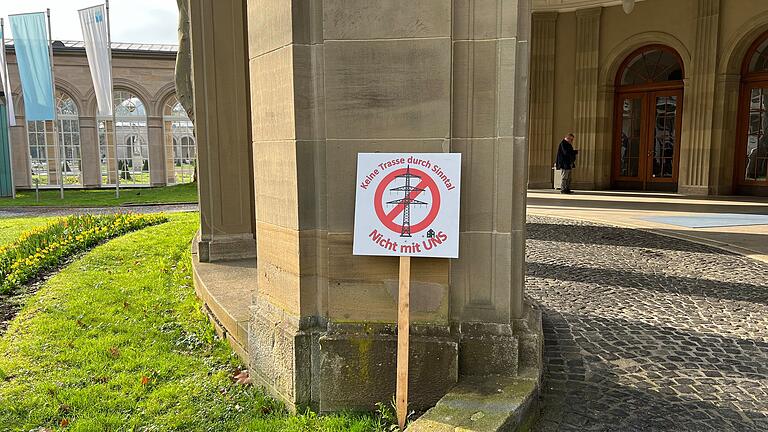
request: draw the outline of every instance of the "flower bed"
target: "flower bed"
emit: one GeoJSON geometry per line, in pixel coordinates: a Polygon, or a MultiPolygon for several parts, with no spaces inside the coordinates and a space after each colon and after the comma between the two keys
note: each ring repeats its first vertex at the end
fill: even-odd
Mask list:
{"type": "Polygon", "coordinates": [[[0,293],[5,293],[29,281],[42,272],[54,267],[73,254],[83,251],[106,239],[111,238],[152,225],[167,222],[165,215],[146,215],[126,213],[108,215],[76,215],[56,220],[42,227],[25,232],[15,241],[5,246],[0,246],[0,293]]]}

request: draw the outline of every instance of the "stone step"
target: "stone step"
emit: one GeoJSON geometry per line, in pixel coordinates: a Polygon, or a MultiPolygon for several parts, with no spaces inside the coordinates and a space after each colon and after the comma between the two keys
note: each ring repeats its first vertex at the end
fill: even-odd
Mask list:
{"type": "Polygon", "coordinates": [[[523,369],[517,377],[462,377],[457,385],[452,389],[431,409],[406,428],[407,432],[501,432],[527,430],[536,419],[540,382],[540,372],[537,368],[523,369]]]}

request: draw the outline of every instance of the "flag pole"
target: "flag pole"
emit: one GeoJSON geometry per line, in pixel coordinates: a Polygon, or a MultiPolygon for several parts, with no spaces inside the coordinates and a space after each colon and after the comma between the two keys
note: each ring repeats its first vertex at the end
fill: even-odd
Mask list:
{"type": "Polygon", "coordinates": [[[108,46],[109,52],[110,80],[110,85],[112,101],[110,101],[112,114],[113,128],[114,149],[115,153],[116,173],[115,194],[116,198],[120,198],[120,175],[118,149],[118,142],[116,116],[114,102],[114,90],[113,69],[111,47],[111,21],[109,9],[109,0],[105,0],[105,5],[107,25],[108,46]]]}
{"type": "MultiPolygon", "coordinates": [[[[10,164],[10,174],[12,194],[12,198],[16,199],[15,182],[13,171],[13,154],[10,129],[11,125],[10,118],[10,111],[8,108],[8,99],[13,97],[12,94],[5,94],[6,102],[7,126],[8,152],[10,164]]],[[[4,69],[1,74],[4,78],[2,84],[3,90],[10,89],[10,77],[8,76],[7,61],[0,65],[4,69]],[[8,80],[9,85],[5,85],[6,80],[8,80]]],[[[5,58],[5,41],[4,22],[4,18],[0,17],[0,33],[2,36],[1,46],[0,47],[3,51],[3,58],[5,58]]]]}
{"type": "Polygon", "coordinates": [[[47,7],[46,12],[49,41],[49,53],[51,69],[51,74],[53,105],[53,110],[54,114],[53,125],[54,147],[58,149],[60,153],[58,162],[60,199],[64,199],[64,167],[63,165],[65,158],[63,143],[59,143],[58,128],[58,117],[57,112],[55,90],[56,92],[54,69],[54,65],[51,28],[50,13],[50,9],[47,7]]]}

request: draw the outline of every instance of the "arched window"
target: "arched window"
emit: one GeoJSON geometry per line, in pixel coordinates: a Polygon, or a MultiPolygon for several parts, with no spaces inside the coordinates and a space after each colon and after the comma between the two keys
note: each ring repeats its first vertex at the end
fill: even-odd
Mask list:
{"type": "Polygon", "coordinates": [[[622,66],[622,71],[619,75],[620,80],[617,84],[621,86],[642,85],[646,84],[661,83],[671,81],[678,81],[683,79],[683,70],[682,65],[677,53],[664,46],[658,46],[652,45],[636,51],[626,60],[622,66]]]}
{"type": "Polygon", "coordinates": [[[746,58],[744,70],[745,74],[758,73],[763,73],[768,72],[768,33],[759,38],[753,46],[746,58]]]}
{"type": "Polygon", "coordinates": [[[738,193],[757,194],[762,195],[768,193],[768,32],[755,40],[745,56],[742,68],[742,78],[739,117],[739,132],[736,149],[736,169],[738,181],[735,188],[738,193]]]}
{"type": "Polygon", "coordinates": [[[56,90],[56,104],[58,123],[58,144],[53,139],[52,121],[27,121],[28,137],[33,184],[46,185],[59,185],[58,177],[60,168],[65,184],[76,185],[82,184],[82,166],[78,109],[73,99],[65,92],[56,90]]]}
{"type": "Polygon", "coordinates": [[[114,132],[111,117],[99,117],[98,127],[102,180],[102,185],[115,185],[115,150],[117,151],[117,167],[120,173],[120,183],[128,185],[150,185],[150,173],[147,122],[147,116],[144,102],[133,93],[126,90],[116,90],[113,95],[115,119],[114,132]]]}
{"type": "Polygon", "coordinates": [[[63,177],[66,184],[82,184],[82,170],[81,145],[78,110],[76,104],[70,96],[62,92],[57,92],[57,113],[59,124],[58,130],[60,143],[64,153],[63,164],[63,177]]]}
{"type": "Polygon", "coordinates": [[[175,96],[170,96],[165,104],[163,114],[166,150],[166,165],[167,183],[173,184],[187,183],[193,181],[196,164],[196,142],[194,136],[193,125],[183,108],[175,96]]]}

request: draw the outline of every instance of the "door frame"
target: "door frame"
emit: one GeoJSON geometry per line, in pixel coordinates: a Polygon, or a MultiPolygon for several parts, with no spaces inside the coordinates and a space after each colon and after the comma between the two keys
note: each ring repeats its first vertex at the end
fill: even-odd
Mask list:
{"type": "Polygon", "coordinates": [[[737,130],[735,145],[734,169],[733,178],[734,192],[738,194],[768,196],[768,179],[764,181],[756,180],[749,180],[745,179],[746,161],[746,147],[745,143],[748,138],[749,132],[749,102],[751,90],[755,88],[763,88],[768,90],[768,73],[752,73],[747,76],[743,76],[740,88],[738,113],[737,130]]]}
{"type": "Polygon", "coordinates": [[[615,94],[614,107],[614,123],[611,149],[612,155],[611,183],[613,187],[646,190],[676,191],[678,182],[683,108],[683,87],[680,81],[629,86],[618,89],[615,94]],[[675,144],[673,160],[673,176],[668,178],[654,178],[652,174],[653,165],[652,161],[653,155],[652,141],[654,137],[655,123],[655,99],[660,96],[677,96],[675,123],[675,144]],[[624,98],[641,97],[641,118],[640,145],[637,177],[620,176],[620,136],[622,129],[622,119],[624,98]]]}
{"type": "MultiPolygon", "coordinates": [[[[648,164],[646,171],[646,182],[653,183],[675,183],[675,188],[678,182],[679,172],[679,162],[681,142],[681,133],[683,106],[683,88],[676,88],[678,89],[660,90],[647,93],[650,97],[648,109],[648,133],[655,130],[655,100],[657,97],[672,96],[677,96],[677,101],[675,115],[675,134],[672,177],[667,178],[663,177],[657,178],[653,177],[653,166],[652,162],[653,154],[653,149],[649,149],[648,155],[646,160],[648,164]]],[[[650,145],[654,137],[650,136],[645,144],[650,145]]]]}
{"type": "Polygon", "coordinates": [[[754,180],[747,180],[744,175],[746,170],[746,143],[749,132],[750,91],[755,88],[763,88],[768,89],[768,70],[750,71],[749,65],[753,57],[768,38],[768,32],[764,32],[753,41],[742,60],[741,71],[741,80],[737,113],[735,141],[733,149],[734,158],[732,183],[734,193],[747,195],[768,196],[768,179],[764,181],[754,180]]]}

